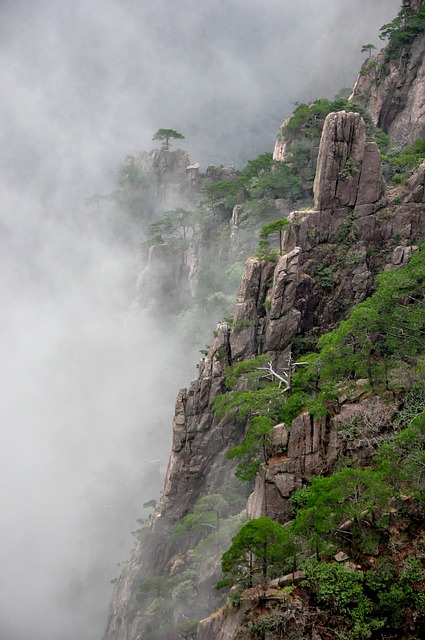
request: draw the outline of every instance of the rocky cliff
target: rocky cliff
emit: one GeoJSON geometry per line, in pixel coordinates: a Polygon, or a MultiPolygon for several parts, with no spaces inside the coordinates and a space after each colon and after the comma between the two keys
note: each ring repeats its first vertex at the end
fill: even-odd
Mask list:
{"type": "MultiPolygon", "coordinates": [[[[350,99],[364,104],[369,111],[376,125],[390,135],[393,146],[406,146],[412,143],[422,135],[425,124],[425,64],[424,60],[425,42],[425,34],[422,30],[417,36],[395,48],[390,56],[388,47],[384,49],[376,56],[368,58],[363,66],[350,99]]],[[[424,4],[423,0],[407,0],[404,4],[404,8],[409,8],[413,11],[418,11],[424,4]]]]}
{"type": "MultiPolygon", "coordinates": [[[[425,236],[425,221],[422,207],[412,201],[420,202],[422,197],[423,166],[416,172],[403,194],[396,197],[397,204],[385,194],[379,163],[379,153],[375,146],[365,142],[364,124],[358,114],[341,112],[328,115],[324,126],[315,184],[315,210],[291,213],[292,226],[286,241],[287,252],[274,267],[272,285],[269,289],[261,285],[262,280],[270,276],[271,266],[254,259],[248,260],[234,315],[239,321],[250,320],[251,326],[238,335],[231,335],[232,356],[245,358],[265,350],[272,358],[278,368],[300,336],[305,340],[331,328],[346,315],[347,310],[370,294],[377,273],[402,267],[425,236]],[[355,159],[349,174],[343,172],[349,157],[355,159]],[[263,312],[264,295],[271,302],[263,312]]],[[[312,476],[332,473],[343,458],[360,465],[370,464],[374,450],[366,435],[350,441],[342,437],[338,426],[363,415],[379,417],[375,445],[379,445],[395,411],[395,405],[364,393],[364,381],[359,381],[358,386],[329,411],[327,416],[315,418],[305,413],[296,418],[289,428],[283,424],[273,427],[273,452],[256,477],[255,488],[247,503],[247,512],[250,519],[265,515],[284,524],[292,517],[290,498],[295,490],[305,485],[312,476]]],[[[311,608],[299,599],[280,592],[276,585],[268,590],[247,590],[236,613],[232,606],[201,622],[197,637],[203,640],[216,638],[235,639],[260,616],[268,616],[267,611],[277,610],[288,637],[319,638],[311,608]]],[[[289,575],[279,586],[295,583],[289,575]]]]}
{"type": "MultiPolygon", "coordinates": [[[[276,584],[267,592],[246,591],[239,609],[225,604],[212,586],[220,579],[219,561],[224,527],[230,540],[232,522],[236,522],[242,501],[233,500],[235,463],[226,454],[244,440],[247,424],[230,416],[220,420],[213,410],[213,400],[227,391],[225,374],[228,367],[266,353],[277,372],[287,365],[289,355],[303,354],[320,336],[334,327],[374,291],[377,274],[402,268],[425,239],[425,169],[423,163],[405,185],[387,188],[383,180],[379,149],[367,139],[365,124],[360,114],[341,110],[327,115],[320,144],[314,188],[314,207],[290,213],[283,254],[250,258],[246,261],[231,321],[221,322],[214,331],[214,340],[198,367],[198,377],[178,393],[174,417],[172,449],[160,504],[148,524],[141,529],[139,539],[114,589],[104,640],[130,640],[168,637],[181,628],[182,637],[193,637],[185,623],[203,618],[198,630],[200,640],[235,640],[241,628],[273,602],[281,606],[288,636],[318,640],[317,618],[297,594],[282,593],[276,584]],[[187,519],[206,497],[226,497],[227,510],[215,509],[216,520],[198,520],[202,525],[192,527],[187,519]],[[185,525],[185,535],[178,535],[178,525],[185,525]]],[[[266,515],[284,524],[291,516],[290,496],[314,475],[329,475],[346,456],[360,465],[369,463],[373,452],[367,436],[348,440],[342,437],[337,425],[361,413],[380,417],[375,443],[381,441],[396,406],[364,392],[365,381],[358,380],[322,418],[303,413],[290,424],[278,424],[274,427],[272,453],[260,469],[246,507],[248,519],[266,515]]],[[[420,136],[424,123],[423,98],[423,35],[417,37],[406,55],[387,61],[385,52],[378,55],[379,75],[374,64],[361,75],[352,96],[365,102],[377,124],[389,133],[396,144],[406,145],[420,136]]],[[[160,254],[169,250],[165,245],[151,249],[150,266],[141,278],[140,288],[148,292],[160,287],[162,299],[176,294],[175,279],[182,264],[177,261],[169,274],[160,254]],[[157,260],[160,276],[151,278],[157,260]]],[[[288,151],[281,140],[275,150],[275,160],[283,161],[288,151]]],[[[237,232],[242,206],[238,204],[231,222],[233,235],[237,232]]],[[[417,10],[424,2],[417,0],[412,6],[417,10]]],[[[242,486],[235,488],[244,502],[242,486]]]]}
{"type": "MultiPolygon", "coordinates": [[[[315,210],[291,213],[291,225],[286,238],[286,254],[274,260],[251,258],[246,263],[231,325],[224,323],[218,325],[213,343],[200,365],[197,379],[179,393],[173,425],[173,444],[160,506],[118,581],[113,595],[105,640],[132,640],[146,633],[150,615],[136,597],[138,587],[147,577],[163,575],[183,576],[190,562],[191,551],[203,534],[198,532],[177,541],[171,536],[173,529],[203,496],[219,493],[231,482],[235,466],[225,458],[227,451],[240,443],[245,430],[231,419],[217,420],[212,409],[212,399],[225,390],[224,374],[226,365],[268,352],[277,369],[297,342],[314,338],[333,327],[352,307],[370,294],[377,272],[402,266],[425,235],[425,219],[421,202],[397,203],[386,196],[379,164],[379,153],[375,145],[366,142],[363,121],[357,113],[331,113],[326,120],[321,143],[315,187],[315,210]]],[[[265,514],[283,522],[288,518],[290,494],[313,474],[330,472],[342,455],[347,455],[347,445],[338,438],[336,426],[341,408],[331,417],[314,420],[307,415],[299,416],[289,430],[283,425],[275,427],[274,436],[277,454],[262,468],[247,506],[249,518],[265,514]]],[[[205,598],[204,607],[198,607],[198,614],[217,603],[217,598],[206,595],[217,575],[216,568],[198,578],[198,598],[205,598]]],[[[201,639],[217,637],[211,622],[203,624],[201,639]]],[[[235,637],[236,622],[226,621],[224,638],[235,637]]],[[[357,455],[368,458],[368,447],[360,441],[357,455]]]]}

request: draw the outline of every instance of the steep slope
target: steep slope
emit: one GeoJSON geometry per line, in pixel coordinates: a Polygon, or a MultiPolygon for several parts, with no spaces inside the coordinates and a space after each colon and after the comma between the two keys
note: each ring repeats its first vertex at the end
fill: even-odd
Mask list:
{"type": "MultiPolygon", "coordinates": [[[[424,192],[424,169],[422,165],[404,186],[386,191],[377,144],[367,141],[365,123],[359,114],[342,111],[328,114],[323,130],[314,185],[314,209],[291,212],[285,238],[285,255],[272,254],[251,258],[246,262],[232,320],[218,324],[211,347],[199,365],[198,378],[179,392],[173,423],[173,444],[160,506],[140,534],[140,538],[115,587],[104,640],[134,640],[138,638],[167,638],[176,633],[193,638],[193,623],[220,606],[222,598],[212,587],[220,579],[219,558],[232,534],[244,501],[242,485],[235,488],[243,500],[233,500],[235,463],[226,454],[244,441],[248,421],[231,415],[220,418],[213,401],[229,391],[226,375],[227,368],[264,354],[274,371],[285,371],[291,354],[298,358],[313,348],[320,336],[333,328],[374,291],[377,274],[402,268],[425,239],[424,192]],[[197,508],[205,497],[217,499],[225,499],[227,508],[210,507],[208,511],[215,519],[197,519],[197,508]],[[227,523],[226,538],[219,537],[227,523]]],[[[373,453],[366,438],[344,439],[337,426],[351,414],[364,410],[385,415],[384,428],[391,419],[382,400],[365,394],[365,380],[361,381],[322,417],[302,413],[290,425],[277,424],[273,430],[273,446],[267,462],[261,466],[246,508],[249,519],[266,515],[284,524],[291,516],[290,497],[314,475],[327,475],[336,469],[341,458],[348,457],[356,464],[369,464],[373,453]]],[[[418,35],[409,50],[409,60],[389,61],[378,82],[364,73],[353,90],[357,100],[361,93],[377,124],[390,133],[395,143],[406,145],[421,134],[423,125],[421,65],[423,58],[423,35],[418,35]],[[403,94],[401,101],[393,100],[397,87],[403,94]]],[[[256,606],[262,606],[257,592],[247,593],[240,609],[225,609],[202,622],[197,635],[203,640],[237,638],[241,624],[246,624],[256,606]]],[[[287,606],[288,631],[300,633],[302,638],[318,638],[311,618],[298,597],[287,606]]],[[[272,601],[280,598],[274,589],[269,595],[272,601]]],[[[417,11],[424,3],[411,4],[417,11]]]]}
{"type": "Polygon", "coordinates": [[[368,58],[363,66],[350,99],[364,104],[370,112],[376,125],[390,135],[393,146],[407,146],[422,136],[425,125],[425,63],[424,59],[425,43],[425,34],[422,26],[411,26],[409,31],[409,20],[425,20],[424,0],[407,0],[403,5],[401,12],[405,12],[398,22],[394,21],[390,29],[390,44],[376,56],[368,58]]]}
{"type": "MultiPolygon", "coordinates": [[[[177,581],[187,566],[191,550],[204,535],[198,531],[177,541],[170,536],[174,526],[188,513],[202,496],[219,493],[231,480],[235,466],[226,460],[226,453],[242,441],[245,430],[230,418],[218,421],[212,408],[212,400],[225,389],[224,372],[227,365],[268,352],[276,369],[281,366],[295,339],[313,339],[336,324],[352,306],[365,298],[372,289],[374,276],[384,268],[391,269],[401,266],[408,258],[414,246],[425,238],[425,221],[421,204],[387,204],[379,171],[375,171],[378,151],[364,140],[364,124],[358,114],[342,112],[328,115],[322,139],[316,183],[315,200],[321,209],[291,214],[292,225],[287,238],[287,253],[276,260],[248,259],[237,300],[232,326],[222,322],[217,328],[214,341],[204,361],[200,364],[198,378],[178,395],[173,430],[173,445],[160,507],[116,585],[105,639],[128,640],[139,636],[149,620],[145,606],[136,599],[137,588],[148,577],[172,574],[177,581]],[[349,157],[355,157],[356,166],[352,174],[342,176],[349,157]]],[[[345,451],[336,434],[335,421],[310,419],[303,416],[294,422],[292,429],[275,433],[286,451],[283,462],[271,463],[261,472],[248,508],[250,517],[266,514],[283,521],[288,515],[288,497],[312,474],[330,470],[345,451]]],[[[217,579],[213,570],[208,584],[217,579]]]]}
{"type": "MultiPolygon", "coordinates": [[[[358,115],[343,112],[329,115],[324,126],[315,185],[315,204],[322,204],[322,210],[291,214],[298,224],[289,231],[287,242],[288,253],[280,258],[275,268],[273,284],[267,296],[271,303],[263,320],[259,322],[247,298],[239,300],[236,309],[249,309],[238,316],[241,321],[248,319],[257,327],[264,327],[264,347],[273,361],[275,370],[285,366],[285,357],[295,345],[294,338],[301,335],[304,340],[330,328],[347,313],[347,309],[370,294],[376,273],[382,270],[393,271],[403,266],[425,237],[425,223],[422,205],[390,204],[382,196],[382,181],[373,158],[369,175],[369,160],[377,151],[365,141],[358,115]],[[334,270],[327,274],[325,303],[315,292],[317,271],[323,265],[334,270]],[[347,158],[355,155],[357,168],[347,179],[342,177],[347,158]],[[362,196],[362,172],[366,172],[370,202],[362,196]],[[276,308],[288,311],[274,318],[276,308]],[[340,207],[350,202],[352,206],[340,207]]],[[[356,466],[370,465],[400,404],[396,391],[383,391],[381,396],[367,389],[367,380],[358,380],[355,386],[343,385],[324,415],[315,416],[304,412],[288,427],[280,423],[274,427],[268,460],[260,466],[253,493],[248,500],[247,510],[249,519],[265,516],[285,524],[294,517],[290,499],[295,490],[307,485],[312,476],[330,475],[339,468],[343,459],[356,466]],[[372,432],[361,428],[355,436],[348,437],[340,425],[373,424],[372,432]]],[[[302,571],[276,580],[267,587],[260,580],[257,587],[243,592],[238,605],[228,604],[218,613],[200,622],[197,637],[203,640],[260,637],[266,632],[270,638],[293,637],[306,639],[335,636],[324,631],[332,624],[339,626],[341,634],[347,631],[330,613],[332,597],[337,597],[337,579],[332,573],[332,564],[324,565],[328,573],[315,580],[329,580],[329,601],[325,611],[320,609],[320,590],[295,589],[302,579],[309,577],[302,571]]],[[[393,508],[393,545],[402,531],[411,530],[412,539],[404,538],[413,563],[422,557],[420,542],[424,519],[413,509],[411,524],[393,508]]],[[[351,562],[337,569],[348,580],[350,571],[360,571],[352,579],[362,581],[361,565],[351,562]]],[[[356,638],[370,637],[371,628],[366,615],[363,632],[358,630],[356,638]]],[[[255,355],[255,330],[250,335],[250,349],[242,355],[255,355]]],[[[411,186],[421,180],[422,168],[411,179],[411,186]]],[[[375,561],[376,552],[369,550],[369,571],[375,561]]],[[[415,613],[409,623],[412,632],[418,629],[415,613]]],[[[335,556],[339,563],[350,558],[345,552],[335,556]]],[[[416,411],[424,410],[423,396],[416,411]]],[[[419,568],[416,581],[424,580],[419,568]]],[[[394,599],[394,607],[402,606],[401,601],[394,599]]],[[[246,272],[253,271],[249,260],[246,272]]],[[[382,554],[389,553],[388,548],[382,547],[382,554]]],[[[404,199],[411,200],[411,192],[404,199]]]]}

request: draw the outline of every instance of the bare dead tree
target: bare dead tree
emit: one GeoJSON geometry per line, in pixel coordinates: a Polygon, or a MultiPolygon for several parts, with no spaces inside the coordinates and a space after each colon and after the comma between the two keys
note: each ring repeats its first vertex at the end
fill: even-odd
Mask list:
{"type": "Polygon", "coordinates": [[[273,381],[278,380],[278,388],[281,389],[283,385],[283,393],[287,393],[291,396],[292,388],[292,378],[297,366],[309,364],[306,362],[294,362],[291,353],[289,353],[287,363],[280,374],[275,371],[273,367],[273,362],[271,358],[267,363],[265,367],[259,367],[258,370],[268,372],[261,377],[268,378],[273,381]]]}

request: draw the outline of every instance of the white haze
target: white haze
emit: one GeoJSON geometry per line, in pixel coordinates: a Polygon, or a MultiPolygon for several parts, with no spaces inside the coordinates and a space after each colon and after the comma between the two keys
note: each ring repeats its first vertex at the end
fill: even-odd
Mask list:
{"type": "Polygon", "coordinates": [[[361,44],[376,42],[379,26],[393,18],[399,5],[398,0],[321,0],[95,0],[2,0],[0,7],[1,100],[0,163],[0,331],[1,501],[0,508],[2,585],[0,603],[0,637],[9,640],[97,640],[102,634],[112,579],[119,573],[118,567],[96,584],[96,572],[103,553],[107,570],[126,559],[132,523],[123,522],[121,535],[102,538],[103,525],[110,533],[110,512],[129,500],[129,512],[150,497],[151,460],[160,458],[165,467],[170,444],[170,426],[175,394],[193,375],[197,347],[183,358],[178,338],[128,313],[139,263],[137,229],[132,249],[117,239],[112,229],[84,205],[85,197],[114,190],[117,167],[127,154],[152,147],[151,136],[160,126],[182,131],[193,162],[241,165],[248,159],[271,149],[280,123],[296,101],[331,96],[340,88],[351,84],[361,60],[361,44]]]}

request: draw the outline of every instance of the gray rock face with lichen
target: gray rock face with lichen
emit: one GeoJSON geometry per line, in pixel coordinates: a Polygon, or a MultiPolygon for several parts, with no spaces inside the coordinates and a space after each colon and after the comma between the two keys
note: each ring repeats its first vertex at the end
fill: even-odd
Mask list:
{"type": "MultiPolygon", "coordinates": [[[[232,326],[220,322],[207,355],[200,364],[197,378],[178,394],[174,419],[172,448],[160,506],[152,519],[147,534],[134,550],[114,589],[105,640],[135,640],[143,635],[145,627],[145,606],[136,599],[137,588],[145,576],[179,574],[179,567],[200,537],[196,533],[177,543],[170,536],[172,529],[202,496],[218,492],[233,476],[234,464],[225,457],[228,450],[241,443],[245,427],[229,418],[217,421],[211,404],[214,397],[225,390],[225,372],[227,365],[266,352],[277,367],[297,341],[314,338],[336,325],[354,305],[370,293],[375,275],[385,268],[399,268],[409,258],[411,245],[425,237],[425,218],[419,201],[389,204],[382,198],[383,186],[380,171],[375,168],[380,156],[365,142],[364,124],[358,114],[330,114],[322,137],[315,191],[316,210],[294,213],[292,226],[286,236],[287,254],[269,261],[251,258],[247,261],[236,303],[232,326]],[[353,174],[340,178],[349,157],[357,163],[353,174]]],[[[337,435],[337,418],[313,420],[309,415],[300,415],[289,430],[282,424],[274,432],[275,455],[258,475],[254,492],[248,503],[250,517],[266,514],[282,521],[289,517],[289,499],[293,491],[314,474],[326,472],[334,467],[345,446],[337,435]]],[[[230,610],[201,622],[198,637],[202,640],[234,640],[242,618],[230,610]]],[[[212,575],[199,577],[198,600],[206,593],[212,593],[212,575]]],[[[210,595],[209,605],[214,608],[217,596],[210,595]]]]}
{"type": "MultiPolygon", "coordinates": [[[[374,123],[390,136],[393,146],[407,146],[411,144],[422,135],[425,124],[425,33],[420,33],[409,48],[404,47],[394,59],[387,60],[387,52],[384,50],[371,59],[367,60],[357,81],[350,99],[361,103],[368,109],[372,116],[374,123]]],[[[423,0],[418,0],[413,4],[416,9],[423,4],[423,0]]]]}
{"type": "Polygon", "coordinates": [[[342,111],[329,114],[326,118],[323,129],[322,138],[323,142],[320,146],[314,188],[315,197],[314,206],[316,210],[325,210],[374,204],[383,197],[385,188],[382,174],[379,151],[377,145],[366,141],[365,123],[358,113],[348,113],[342,111]]]}

